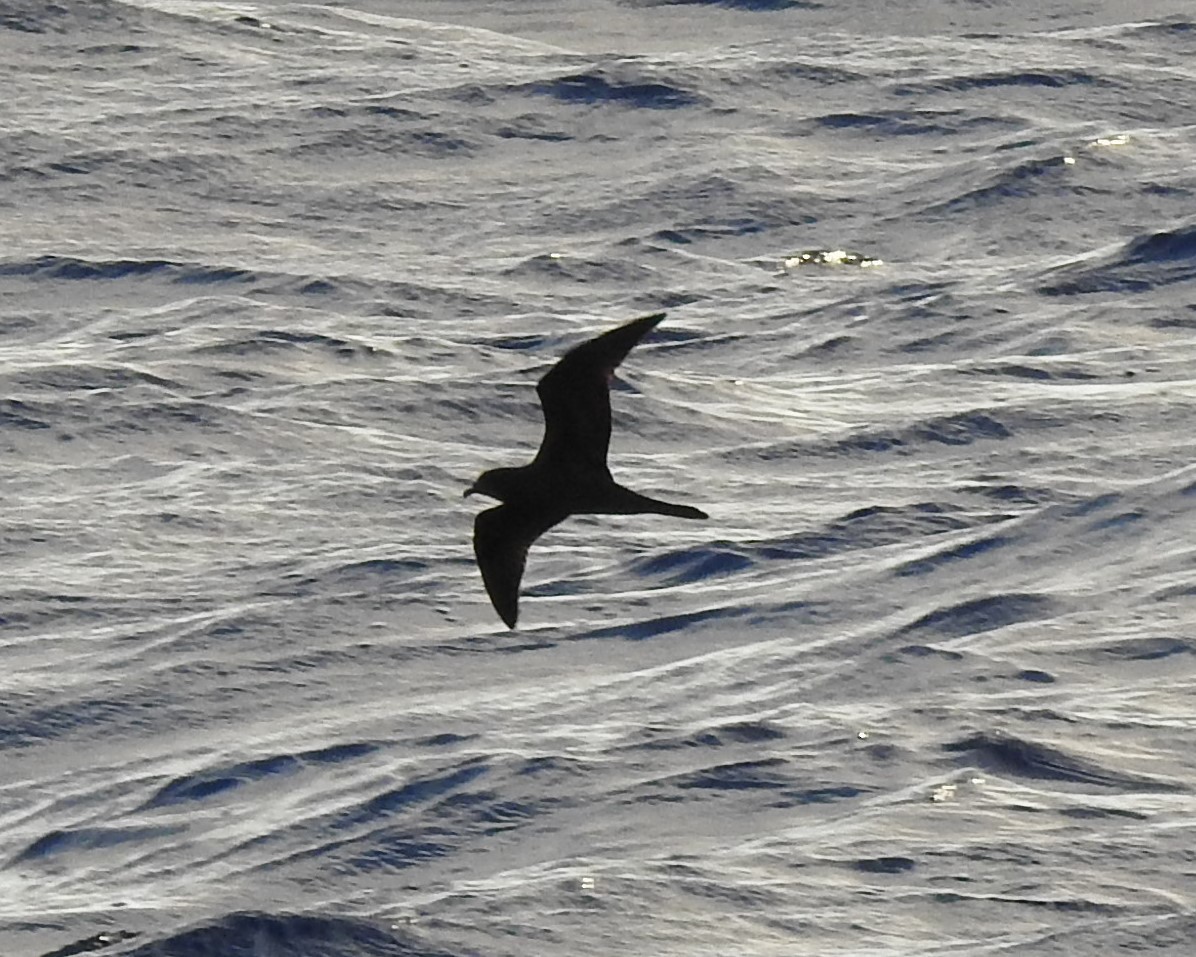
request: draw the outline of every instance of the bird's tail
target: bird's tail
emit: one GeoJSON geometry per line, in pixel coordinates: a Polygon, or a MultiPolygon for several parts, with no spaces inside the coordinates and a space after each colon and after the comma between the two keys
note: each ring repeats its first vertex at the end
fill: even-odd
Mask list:
{"type": "Polygon", "coordinates": [[[648,497],[616,484],[614,493],[610,498],[604,511],[610,514],[659,514],[692,519],[706,519],[710,516],[695,507],[670,503],[648,497]]]}

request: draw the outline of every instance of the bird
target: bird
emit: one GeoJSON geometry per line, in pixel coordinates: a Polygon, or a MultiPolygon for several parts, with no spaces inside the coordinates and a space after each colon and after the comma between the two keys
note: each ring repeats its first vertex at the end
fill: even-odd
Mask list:
{"type": "Polygon", "coordinates": [[[530,464],[513,468],[496,468],[483,472],[463,495],[482,494],[502,503],[479,513],[474,520],[473,547],[483,583],[497,613],[510,630],[517,626],[519,590],[529,548],[540,536],[570,516],[581,514],[659,514],[688,519],[706,519],[710,516],[698,508],[653,499],[618,484],[609,471],[607,459],[611,430],[610,386],[614,372],[635,345],[666,316],[661,312],[637,318],[571,348],[539,381],[536,387],[544,417],[544,434],[538,452],[530,464]]]}

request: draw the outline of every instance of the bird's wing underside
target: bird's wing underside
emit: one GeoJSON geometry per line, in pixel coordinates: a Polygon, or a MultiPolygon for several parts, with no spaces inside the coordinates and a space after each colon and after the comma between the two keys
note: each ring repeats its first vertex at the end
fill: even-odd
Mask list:
{"type": "Polygon", "coordinates": [[[475,518],[473,541],[476,559],[488,594],[496,611],[509,628],[514,628],[518,617],[519,588],[525,566],[528,549],[537,538],[567,516],[547,509],[543,510],[508,504],[482,511],[475,518]]]}
{"type": "Polygon", "coordinates": [[[605,468],[611,429],[609,385],[613,372],[644,335],[664,318],[665,313],[657,313],[636,319],[579,345],[565,354],[537,385],[545,420],[545,434],[536,458],[540,461],[577,462],[605,468]]]}

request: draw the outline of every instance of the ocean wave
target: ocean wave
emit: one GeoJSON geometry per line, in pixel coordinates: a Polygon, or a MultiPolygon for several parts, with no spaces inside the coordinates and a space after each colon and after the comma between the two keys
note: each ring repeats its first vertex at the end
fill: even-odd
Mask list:
{"type": "Polygon", "coordinates": [[[943,751],[962,756],[956,760],[966,761],[984,770],[1019,778],[1037,779],[1070,784],[1080,784],[1124,791],[1155,791],[1170,792],[1182,789],[1174,783],[1106,768],[1090,758],[1071,754],[1061,748],[1008,734],[980,732],[942,746],[943,751]]]}
{"type": "Polygon", "coordinates": [[[1095,265],[1077,264],[1060,267],[1054,273],[1059,277],[1039,287],[1043,295],[1054,296],[1116,292],[1146,293],[1167,285],[1186,282],[1196,279],[1196,226],[1183,226],[1176,229],[1145,233],[1127,243],[1115,254],[1105,256],[1095,265]]]}
{"type": "Polygon", "coordinates": [[[155,277],[182,284],[239,283],[254,282],[257,278],[251,271],[233,267],[216,267],[163,260],[85,260],[74,257],[57,255],[44,255],[32,259],[0,262],[0,276],[9,277],[19,276],[46,281],[69,280],[117,280],[155,277]]]}
{"type": "Polygon", "coordinates": [[[655,953],[934,950],[933,927],[955,927],[954,949],[1067,954],[1108,944],[1187,955],[1192,926],[1176,893],[1190,868],[1181,827],[1191,794],[1193,456],[1193,228],[1189,220],[1193,23],[1149,0],[1128,21],[1109,4],[1059,12],[1021,3],[960,5],[931,33],[914,36],[899,8],[845,3],[625,1],[614,16],[506,3],[380,11],[367,4],[262,6],[19,0],[0,5],[8,98],[22,119],[0,145],[8,234],[0,263],[0,436],[6,495],[0,521],[1,936],[7,953],[128,955],[590,953],[633,935],[655,953]],[[532,546],[518,631],[495,618],[470,545],[479,500],[461,495],[480,471],[533,457],[544,426],[534,384],[564,350],[620,321],[665,308],[670,316],[613,380],[610,469],[619,482],[708,511],[706,523],[628,516],[572,517],[532,546]]]}

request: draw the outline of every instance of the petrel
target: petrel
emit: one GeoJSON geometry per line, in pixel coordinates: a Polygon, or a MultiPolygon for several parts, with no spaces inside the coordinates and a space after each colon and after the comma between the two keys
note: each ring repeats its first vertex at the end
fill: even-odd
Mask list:
{"type": "Polygon", "coordinates": [[[636,319],[572,348],[542,377],[536,387],[545,419],[544,437],[533,462],[519,468],[497,468],[484,472],[464,494],[481,493],[503,503],[476,515],[473,540],[477,563],[493,606],[509,628],[516,627],[519,589],[529,547],[539,536],[573,514],[659,514],[703,520],[709,516],[697,508],[655,500],[617,484],[606,467],[611,428],[609,386],[615,370],[640,339],[666,316],[661,312],[636,319]]]}

